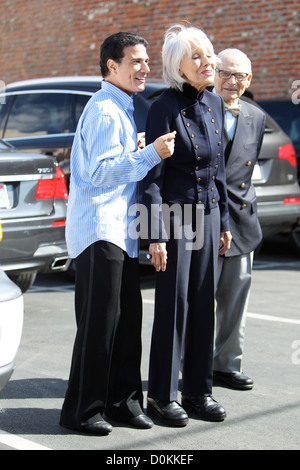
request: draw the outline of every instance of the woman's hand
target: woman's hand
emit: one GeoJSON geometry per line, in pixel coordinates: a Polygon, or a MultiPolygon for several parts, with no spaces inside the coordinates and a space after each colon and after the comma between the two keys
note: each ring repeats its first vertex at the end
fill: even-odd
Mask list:
{"type": "Polygon", "coordinates": [[[230,245],[232,238],[231,232],[229,231],[224,231],[226,232],[221,232],[220,239],[219,251],[219,255],[223,255],[230,249],[230,245]]]}
{"type": "Polygon", "coordinates": [[[157,272],[166,270],[167,258],[166,242],[159,242],[157,243],[151,243],[149,246],[149,251],[151,258],[151,262],[155,268],[157,272]]]}

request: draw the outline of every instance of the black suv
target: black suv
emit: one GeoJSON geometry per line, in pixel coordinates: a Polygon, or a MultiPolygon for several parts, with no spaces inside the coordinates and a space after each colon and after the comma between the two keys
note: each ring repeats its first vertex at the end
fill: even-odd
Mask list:
{"type": "MultiPolygon", "coordinates": [[[[0,136],[19,149],[46,154],[55,157],[68,178],[69,176],[69,163],[71,147],[78,120],[86,103],[93,93],[101,88],[101,78],[97,76],[85,77],[70,77],[38,79],[14,83],[6,87],[5,93],[0,96],[1,101],[6,100],[0,111],[0,136]]],[[[297,165],[295,151],[290,138],[268,114],[267,116],[265,133],[259,161],[254,170],[253,181],[256,188],[258,205],[258,213],[264,236],[285,232],[295,233],[297,241],[299,232],[300,206],[300,189],[297,179],[297,165]]],[[[144,131],[147,112],[152,102],[161,92],[166,87],[160,83],[148,83],[144,92],[134,94],[135,118],[138,132],[144,131]]],[[[145,262],[145,256],[146,250],[141,250],[141,262],[145,262]]]]}

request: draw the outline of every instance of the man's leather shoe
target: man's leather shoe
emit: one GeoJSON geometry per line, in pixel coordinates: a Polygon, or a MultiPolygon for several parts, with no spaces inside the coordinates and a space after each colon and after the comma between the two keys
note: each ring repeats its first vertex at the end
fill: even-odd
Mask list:
{"type": "Polygon", "coordinates": [[[188,416],[184,409],[175,401],[167,402],[168,401],[156,400],[148,397],[147,401],[147,405],[148,413],[157,418],[164,424],[171,426],[177,427],[186,426],[188,423],[188,416]]]}
{"type": "Polygon", "coordinates": [[[139,429],[148,429],[152,428],[154,424],[152,421],[146,414],[142,413],[134,417],[128,418],[118,417],[117,415],[108,413],[106,411],[105,415],[107,418],[117,422],[124,423],[139,429]]]}
{"type": "Polygon", "coordinates": [[[226,413],[225,409],[214,400],[212,396],[208,396],[190,397],[182,396],[182,405],[186,411],[189,411],[194,413],[200,418],[207,421],[223,421],[226,417],[226,413]]]}
{"type": "Polygon", "coordinates": [[[60,424],[60,425],[66,428],[71,429],[74,431],[80,431],[86,433],[100,435],[107,435],[112,431],[112,427],[110,423],[106,422],[101,416],[102,415],[97,415],[97,417],[95,417],[91,418],[86,421],[81,423],[82,424],[78,427],[73,427],[63,423],[61,419],[60,424]]]}
{"type": "Polygon", "coordinates": [[[253,380],[245,375],[244,373],[240,372],[235,372],[227,373],[219,371],[214,371],[214,380],[218,381],[231,387],[232,388],[240,390],[250,390],[252,389],[254,385],[253,380]]]}

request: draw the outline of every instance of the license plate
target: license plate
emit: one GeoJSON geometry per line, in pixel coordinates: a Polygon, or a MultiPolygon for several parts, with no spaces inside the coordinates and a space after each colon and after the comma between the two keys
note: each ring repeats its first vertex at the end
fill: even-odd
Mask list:
{"type": "Polygon", "coordinates": [[[0,183],[0,209],[6,209],[10,207],[9,200],[6,185],[2,183],[0,183]]]}

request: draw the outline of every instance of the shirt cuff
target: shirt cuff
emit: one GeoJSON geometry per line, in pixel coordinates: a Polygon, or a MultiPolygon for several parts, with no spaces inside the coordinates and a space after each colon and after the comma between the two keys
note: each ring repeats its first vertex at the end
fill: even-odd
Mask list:
{"type": "Polygon", "coordinates": [[[160,163],[162,159],[161,158],[155,149],[153,143],[149,144],[142,150],[144,158],[150,166],[150,168],[152,168],[156,165],[160,163]]]}

